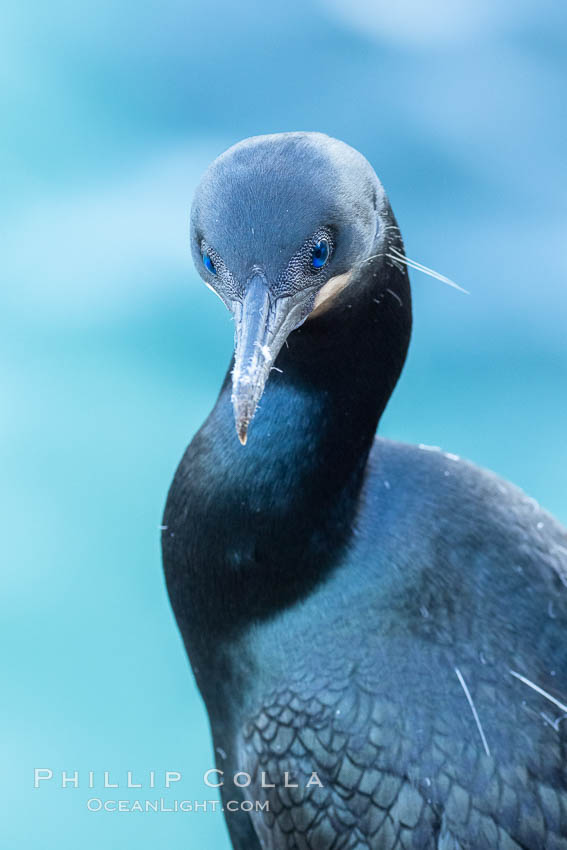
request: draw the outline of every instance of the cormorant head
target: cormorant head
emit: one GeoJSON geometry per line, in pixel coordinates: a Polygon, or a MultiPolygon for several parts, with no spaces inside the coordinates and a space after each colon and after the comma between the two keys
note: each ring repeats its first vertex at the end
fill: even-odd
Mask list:
{"type": "Polygon", "coordinates": [[[355,280],[362,263],[381,248],[389,207],[383,188],[368,161],[350,146],[322,134],[297,132],[254,137],[235,144],[213,162],[203,176],[195,196],[191,214],[191,242],[194,261],[204,282],[221,298],[235,318],[235,352],[232,399],[237,433],[242,445],[275,360],[287,337],[309,317],[331,308],[338,293],[355,280]]]}

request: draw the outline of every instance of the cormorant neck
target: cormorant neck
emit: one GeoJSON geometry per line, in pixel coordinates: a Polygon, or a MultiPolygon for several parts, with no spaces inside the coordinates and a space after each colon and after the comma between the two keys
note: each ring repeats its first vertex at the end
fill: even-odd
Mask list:
{"type": "Polygon", "coordinates": [[[293,332],[278,357],[256,415],[250,427],[247,446],[241,445],[235,432],[231,401],[231,378],[229,369],[214,409],[188,449],[170,491],[164,522],[164,556],[168,584],[178,618],[187,619],[188,633],[226,636],[251,620],[265,617],[302,597],[333,569],[349,540],[365,465],[379,420],[404,365],[411,329],[410,287],[404,266],[389,265],[381,254],[366,265],[327,311],[293,332]]]}

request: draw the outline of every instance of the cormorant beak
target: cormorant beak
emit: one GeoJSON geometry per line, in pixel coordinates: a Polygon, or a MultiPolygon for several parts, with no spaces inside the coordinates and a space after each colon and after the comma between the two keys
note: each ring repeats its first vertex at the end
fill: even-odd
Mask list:
{"type": "Polygon", "coordinates": [[[235,326],[235,356],[232,377],[232,400],[237,434],[242,446],[246,444],[248,427],[254,415],[275,360],[289,334],[302,323],[308,312],[307,304],[312,293],[305,291],[289,296],[274,299],[263,274],[256,272],[248,282],[246,293],[242,301],[236,303],[234,308],[235,326]]]}

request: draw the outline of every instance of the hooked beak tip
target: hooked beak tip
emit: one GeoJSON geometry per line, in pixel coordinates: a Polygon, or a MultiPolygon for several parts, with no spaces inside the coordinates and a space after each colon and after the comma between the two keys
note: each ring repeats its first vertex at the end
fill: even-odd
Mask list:
{"type": "Polygon", "coordinates": [[[244,446],[246,445],[247,441],[248,422],[245,421],[238,423],[236,428],[239,441],[244,446]]]}

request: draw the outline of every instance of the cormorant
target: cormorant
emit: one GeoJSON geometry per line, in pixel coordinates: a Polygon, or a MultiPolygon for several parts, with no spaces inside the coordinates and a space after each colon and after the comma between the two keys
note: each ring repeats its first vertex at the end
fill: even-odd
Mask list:
{"type": "Polygon", "coordinates": [[[227,306],[235,320],[235,355],[214,409],[188,447],[171,486],[164,517],[163,554],[169,596],[210,718],[228,830],[236,850],[346,850],[412,848],[446,850],[558,850],[567,848],[567,532],[515,486],[450,454],[375,438],[377,425],[403,367],[411,330],[410,292],[401,236],[383,188],[367,160],[350,146],[316,132],[258,136],[233,146],[210,165],[197,190],[191,214],[191,251],[202,278],[227,306]]]}

